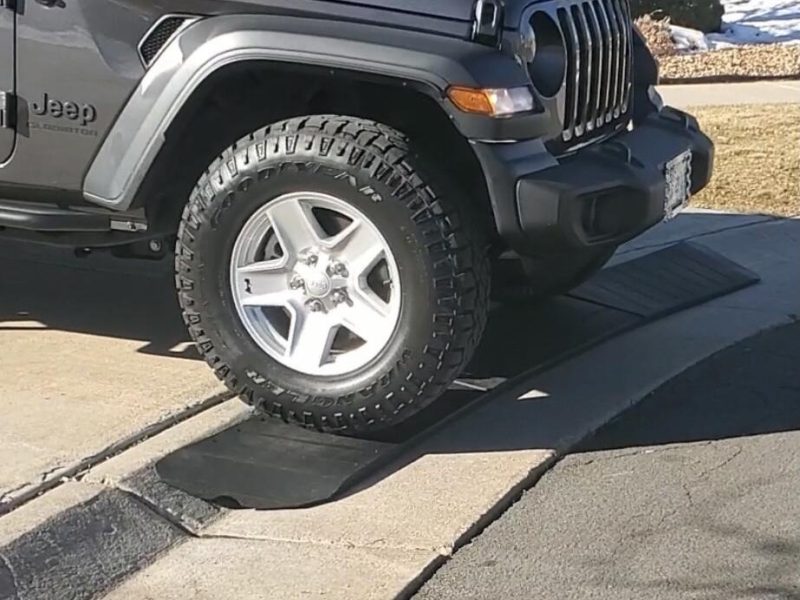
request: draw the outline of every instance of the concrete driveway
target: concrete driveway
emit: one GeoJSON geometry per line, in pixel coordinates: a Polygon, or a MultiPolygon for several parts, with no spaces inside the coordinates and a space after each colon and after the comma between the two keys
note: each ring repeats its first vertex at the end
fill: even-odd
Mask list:
{"type": "Polygon", "coordinates": [[[124,261],[102,254],[79,260],[69,251],[3,242],[0,246],[0,343],[3,356],[3,372],[0,378],[0,454],[6,459],[0,473],[0,514],[68,476],[219,400],[222,388],[187,341],[174,293],[168,264],[124,261]]]}

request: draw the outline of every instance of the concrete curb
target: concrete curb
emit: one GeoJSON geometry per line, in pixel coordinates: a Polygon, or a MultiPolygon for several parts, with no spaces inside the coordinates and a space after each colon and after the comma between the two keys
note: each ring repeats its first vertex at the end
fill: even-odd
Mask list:
{"type": "Polygon", "coordinates": [[[127,482],[133,475],[144,471],[158,459],[175,450],[250,417],[251,410],[237,400],[228,400],[139,443],[72,477],[59,480],[58,485],[0,518],[0,547],[35,529],[61,513],[90,500],[103,491],[120,489],[129,493],[136,493],[127,482]]]}
{"type": "Polygon", "coordinates": [[[197,413],[192,420],[184,420],[101,464],[73,478],[59,481],[60,485],[0,518],[0,599],[49,599],[56,588],[60,599],[89,599],[105,593],[132,574],[155,561],[163,553],[188,541],[222,514],[222,510],[167,487],[159,481],[149,465],[161,456],[218,430],[233,425],[251,414],[239,401],[227,401],[197,413]]]}
{"type": "Polygon", "coordinates": [[[29,501],[59,486],[65,481],[69,480],[116,455],[120,454],[146,440],[170,429],[177,425],[194,417],[231,399],[231,393],[221,393],[213,396],[145,427],[131,435],[116,442],[98,452],[72,464],[67,467],[50,472],[41,482],[27,486],[18,491],[7,494],[3,502],[0,506],[0,517],[17,509],[29,501]]]}

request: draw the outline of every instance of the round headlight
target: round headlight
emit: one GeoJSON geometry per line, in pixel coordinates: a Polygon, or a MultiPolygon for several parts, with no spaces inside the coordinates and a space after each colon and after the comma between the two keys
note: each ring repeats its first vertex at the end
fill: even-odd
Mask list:
{"type": "Polygon", "coordinates": [[[565,79],[567,67],[565,42],[560,27],[549,14],[543,11],[537,11],[532,16],[524,30],[530,29],[533,33],[524,35],[527,39],[530,35],[534,40],[534,51],[533,58],[528,61],[528,70],[533,84],[537,91],[545,97],[554,97],[561,89],[565,79]]]}

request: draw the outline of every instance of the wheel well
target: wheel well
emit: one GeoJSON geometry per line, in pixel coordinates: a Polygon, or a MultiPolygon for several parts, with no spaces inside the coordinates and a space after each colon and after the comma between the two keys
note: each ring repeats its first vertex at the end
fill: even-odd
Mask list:
{"type": "Polygon", "coordinates": [[[176,231],[182,210],[195,183],[214,157],[241,137],[270,123],[308,114],[337,114],[371,119],[389,125],[408,135],[420,152],[434,160],[447,155],[447,160],[440,164],[445,174],[481,212],[482,222],[493,223],[488,191],[481,166],[467,141],[458,131],[434,98],[419,90],[395,80],[371,77],[361,74],[254,61],[231,65],[213,74],[197,89],[166,132],[164,144],[138,193],[136,205],[145,207],[152,229],[168,235],[176,231]]]}

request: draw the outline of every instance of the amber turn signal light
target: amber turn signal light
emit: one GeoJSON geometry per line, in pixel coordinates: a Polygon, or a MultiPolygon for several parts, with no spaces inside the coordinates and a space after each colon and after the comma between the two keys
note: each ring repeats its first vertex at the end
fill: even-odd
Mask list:
{"type": "Polygon", "coordinates": [[[492,89],[480,89],[457,86],[448,88],[447,96],[459,110],[469,113],[496,117],[507,116],[533,110],[534,106],[534,99],[531,90],[527,87],[492,89]]]}

